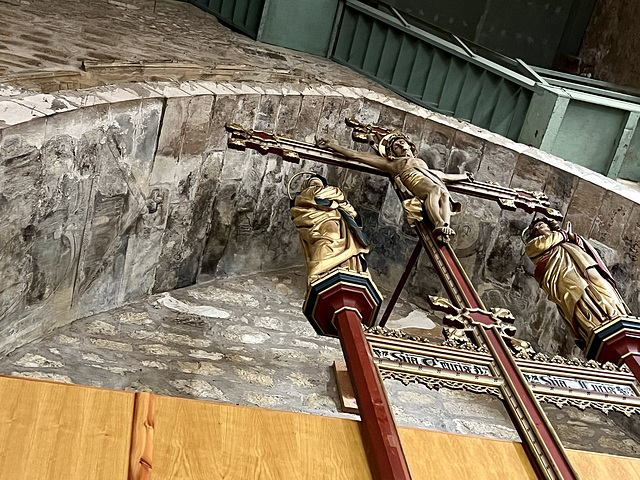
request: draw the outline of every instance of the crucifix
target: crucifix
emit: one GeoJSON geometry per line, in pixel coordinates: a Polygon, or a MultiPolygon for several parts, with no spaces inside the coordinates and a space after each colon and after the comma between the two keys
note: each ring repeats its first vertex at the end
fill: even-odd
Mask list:
{"type": "MultiPolygon", "coordinates": [[[[230,135],[228,147],[241,150],[251,148],[263,154],[274,153],[291,162],[298,163],[302,158],[384,176],[391,180],[402,203],[406,218],[415,227],[419,241],[380,324],[384,325],[422,249],[426,251],[450,299],[430,299],[432,307],[448,313],[444,323],[462,330],[473,341],[488,350],[506,384],[506,405],[523,441],[524,446],[539,477],[548,480],[567,480],[579,478],[571,465],[563,448],[505,342],[505,336],[514,334],[513,316],[503,308],[486,308],[464,270],[448,241],[455,232],[449,220],[455,204],[450,202],[449,191],[495,201],[504,209],[538,212],[552,218],[561,219],[561,214],[550,207],[548,200],[542,193],[513,189],[490,183],[474,181],[471,175],[449,175],[432,170],[416,156],[415,146],[401,133],[347,119],[347,124],[354,129],[353,136],[355,141],[370,142],[378,149],[378,155],[350,150],[323,140],[314,145],[264,132],[247,130],[238,125],[226,125],[230,135]]],[[[368,441],[367,450],[373,450],[374,474],[381,479],[409,479],[410,475],[385,395],[368,347],[358,324],[372,325],[379,302],[376,297],[376,288],[357,276],[338,278],[342,274],[338,271],[331,283],[317,283],[309,290],[305,312],[318,332],[339,337],[348,363],[368,441]],[[330,312],[323,316],[323,309],[330,305],[330,312]],[[361,306],[368,314],[358,313],[361,306]],[[347,295],[348,300],[335,301],[347,295]],[[306,310],[313,303],[313,312],[306,310]]]]}

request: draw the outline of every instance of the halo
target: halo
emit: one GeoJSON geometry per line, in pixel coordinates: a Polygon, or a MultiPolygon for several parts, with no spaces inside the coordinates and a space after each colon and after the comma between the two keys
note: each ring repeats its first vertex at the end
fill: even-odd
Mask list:
{"type": "Polygon", "coordinates": [[[529,237],[530,231],[530,227],[528,226],[523,230],[521,234],[521,239],[522,241],[525,245],[529,242],[525,239],[529,237]]]}
{"type": "Polygon", "coordinates": [[[291,194],[291,185],[294,179],[299,176],[302,175],[307,174],[312,175],[316,175],[316,173],[315,172],[307,171],[300,171],[293,175],[289,180],[287,184],[287,194],[290,200],[294,200],[291,194]]]}
{"type": "Polygon", "coordinates": [[[384,136],[380,141],[378,145],[378,151],[380,155],[385,157],[394,156],[392,152],[388,152],[387,149],[395,141],[401,138],[405,140],[409,145],[411,149],[414,156],[418,155],[417,154],[417,150],[415,146],[411,140],[404,134],[398,131],[394,131],[384,136]]]}

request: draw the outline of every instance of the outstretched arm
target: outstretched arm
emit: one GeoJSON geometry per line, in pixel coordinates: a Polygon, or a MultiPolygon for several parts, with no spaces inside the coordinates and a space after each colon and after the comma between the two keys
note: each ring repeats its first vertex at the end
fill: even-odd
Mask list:
{"type": "Polygon", "coordinates": [[[316,139],[316,145],[322,148],[334,151],[343,155],[349,159],[357,161],[369,166],[383,171],[389,173],[388,166],[386,165],[387,161],[383,157],[366,152],[361,152],[346,148],[324,139],[316,139]]]}
{"type": "Polygon", "coordinates": [[[448,174],[438,170],[431,170],[435,175],[439,177],[442,181],[447,182],[471,181],[474,181],[474,177],[471,172],[467,172],[460,174],[448,174]]]}

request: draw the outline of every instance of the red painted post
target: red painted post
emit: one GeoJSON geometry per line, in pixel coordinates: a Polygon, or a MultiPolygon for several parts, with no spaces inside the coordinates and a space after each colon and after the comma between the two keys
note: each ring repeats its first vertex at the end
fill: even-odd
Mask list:
{"type": "Polygon", "coordinates": [[[373,362],[372,354],[362,328],[360,317],[354,310],[344,309],[337,313],[335,323],[355,393],[362,422],[361,426],[366,432],[363,437],[372,472],[376,480],[410,480],[411,477],[395,423],[377,368],[373,362]]]}
{"type": "Polygon", "coordinates": [[[638,381],[640,382],[640,352],[632,352],[624,357],[624,361],[638,381]]]}
{"type": "MultiPolygon", "coordinates": [[[[503,340],[495,329],[488,329],[481,326],[480,330],[505,379],[509,383],[513,393],[514,408],[510,409],[513,415],[517,415],[519,409],[530,418],[529,424],[536,427],[529,430],[522,428],[521,422],[514,422],[518,428],[528,455],[534,463],[538,470],[547,470],[543,474],[543,478],[553,478],[554,473],[558,479],[569,480],[575,480],[579,478],[566,455],[561,443],[540,407],[534,395],[520,372],[513,356],[509,354],[503,340]],[[543,455],[533,453],[536,444],[546,451],[546,457],[553,461],[546,465],[540,461],[543,455]],[[527,441],[527,436],[532,436],[527,441]]],[[[473,317],[481,317],[477,314],[473,317]]]]}
{"type": "Polygon", "coordinates": [[[593,332],[593,337],[585,351],[587,354],[587,358],[593,358],[602,363],[611,362],[617,365],[626,364],[639,382],[640,380],[640,318],[632,316],[625,316],[604,324],[593,332]]]}

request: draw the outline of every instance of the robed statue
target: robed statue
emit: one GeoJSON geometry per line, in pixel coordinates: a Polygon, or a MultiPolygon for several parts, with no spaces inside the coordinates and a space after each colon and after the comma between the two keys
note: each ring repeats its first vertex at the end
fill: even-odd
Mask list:
{"type": "Polygon", "coordinates": [[[348,158],[380,170],[389,174],[399,189],[408,193],[409,198],[403,201],[403,208],[408,222],[412,224],[423,219],[422,212],[425,211],[434,228],[435,236],[441,241],[446,242],[455,232],[451,227],[451,214],[460,210],[460,204],[451,200],[446,184],[473,179],[473,175],[469,172],[461,174],[448,174],[428,167],[424,160],[417,157],[416,147],[404,133],[394,131],[383,136],[370,134],[369,139],[371,146],[377,150],[379,155],[352,150],[323,139],[317,140],[317,145],[337,152],[348,158]]]}
{"type": "Polygon", "coordinates": [[[292,218],[300,240],[307,270],[308,285],[336,268],[341,268],[357,273],[365,273],[368,267],[363,255],[369,252],[369,243],[363,232],[360,218],[354,207],[347,201],[341,189],[329,185],[323,176],[306,172],[300,173],[309,175],[302,183],[300,192],[293,199],[290,194],[292,218]]]}
{"type": "Polygon", "coordinates": [[[629,314],[630,312],[620,295],[609,271],[594,248],[582,237],[572,232],[570,223],[565,231],[557,221],[548,219],[534,219],[530,225],[523,233],[523,239],[526,243],[525,252],[535,265],[535,277],[552,302],[556,304],[563,318],[570,328],[579,346],[583,346],[595,328],[604,323],[629,314]]]}

